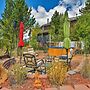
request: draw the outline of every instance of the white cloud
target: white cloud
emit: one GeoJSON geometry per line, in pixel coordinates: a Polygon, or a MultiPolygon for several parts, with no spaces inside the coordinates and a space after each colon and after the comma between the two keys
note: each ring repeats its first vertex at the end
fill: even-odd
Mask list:
{"type": "MultiPolygon", "coordinates": [[[[35,19],[36,17],[36,22],[37,22],[41,25],[42,25],[47,23],[47,19],[49,19],[50,22],[51,20],[51,18],[56,10],[60,13],[64,13],[66,11],[66,7],[63,5],[61,6],[59,5],[57,6],[52,9],[51,9],[47,12],[44,7],[40,6],[39,5],[37,10],[36,11],[33,7],[32,10],[31,14],[34,15],[35,19]]],[[[86,5],[84,3],[82,6],[78,7],[74,6],[72,9],[72,11],[68,11],[69,18],[74,17],[76,17],[76,13],[79,17],[80,14],[79,9],[80,9],[86,5]]],[[[72,1],[75,2],[75,0],[63,0],[66,2],[72,1]]]]}
{"type": "Polygon", "coordinates": [[[75,0],[62,0],[66,3],[76,2],[75,1],[75,0]]]}
{"type": "Polygon", "coordinates": [[[80,7],[76,7],[74,6],[72,10],[73,11],[68,11],[68,14],[70,18],[75,17],[77,16],[75,15],[80,16],[81,15],[79,10],[80,10],[85,7],[85,1],[80,7]]]}
{"type": "Polygon", "coordinates": [[[33,8],[32,7],[32,12],[31,12],[33,16],[34,14],[34,18],[35,17],[37,22],[41,25],[46,24],[47,23],[47,19],[49,19],[50,22],[52,16],[56,10],[60,13],[64,13],[66,9],[65,8],[64,6],[57,6],[54,8],[49,10],[49,12],[46,11],[44,7],[40,6],[39,5],[37,11],[33,8]]]}
{"type": "Polygon", "coordinates": [[[81,15],[79,11],[80,8],[78,8],[74,7],[72,11],[68,11],[68,14],[69,18],[76,17],[76,16],[80,16],[81,15]]]}

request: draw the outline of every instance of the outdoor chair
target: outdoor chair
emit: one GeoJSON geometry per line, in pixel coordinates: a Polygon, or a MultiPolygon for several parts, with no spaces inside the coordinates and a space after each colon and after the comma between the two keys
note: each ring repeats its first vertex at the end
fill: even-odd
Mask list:
{"type": "MultiPolygon", "coordinates": [[[[76,53],[77,55],[79,50],[76,48],[74,49],[72,49],[72,50],[68,55],[68,64],[71,69],[71,61],[74,55],[75,57],[76,53]]],[[[60,61],[62,61],[67,62],[67,55],[63,55],[59,56],[60,61]]]]}
{"type": "Polygon", "coordinates": [[[27,72],[32,72],[33,74],[36,70],[40,72],[41,73],[45,73],[45,70],[44,63],[43,59],[38,59],[35,57],[36,56],[29,53],[25,53],[27,54],[23,54],[25,66],[29,68],[33,68],[27,72]]]}
{"type": "Polygon", "coordinates": [[[35,55],[35,52],[33,48],[28,48],[28,53],[35,55]]]}
{"type": "Polygon", "coordinates": [[[62,61],[67,62],[67,58],[68,58],[68,63],[66,63],[70,66],[73,55],[71,55],[67,57],[68,56],[66,55],[61,55],[63,56],[59,56],[59,58],[60,60],[58,61],[62,61]]]}
{"type": "Polygon", "coordinates": [[[28,54],[28,53],[33,55],[38,56],[38,55],[34,50],[32,47],[29,47],[27,52],[23,52],[23,54],[28,54]]]}
{"type": "Polygon", "coordinates": [[[71,64],[70,66],[71,62],[71,61],[74,55],[75,52],[72,48],[72,52],[71,50],[68,54],[68,56],[67,55],[63,55],[59,56],[59,60],[60,59],[59,61],[64,61],[65,63],[66,61],[67,63],[68,65],[71,69],[71,64]],[[68,63],[67,61],[67,57],[68,59],[68,63]]]}
{"type": "Polygon", "coordinates": [[[2,65],[5,69],[9,69],[10,66],[16,63],[16,62],[15,58],[9,58],[9,59],[5,61],[2,65]]]}

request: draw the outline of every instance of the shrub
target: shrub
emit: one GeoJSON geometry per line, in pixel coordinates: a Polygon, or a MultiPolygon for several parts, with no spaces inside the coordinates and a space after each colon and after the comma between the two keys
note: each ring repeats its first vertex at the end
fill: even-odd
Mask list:
{"type": "Polygon", "coordinates": [[[30,40],[30,45],[35,49],[33,50],[38,50],[38,43],[36,39],[34,38],[32,38],[31,42],[30,40]]]}
{"type": "Polygon", "coordinates": [[[86,61],[85,59],[83,66],[81,70],[81,75],[85,78],[89,78],[90,80],[90,63],[88,59],[86,57],[86,61]]]}
{"type": "Polygon", "coordinates": [[[17,57],[17,49],[14,49],[12,52],[12,56],[15,57],[17,57]]]}
{"type": "Polygon", "coordinates": [[[64,62],[58,62],[60,61],[56,62],[53,62],[52,65],[51,64],[49,68],[48,66],[47,73],[48,77],[50,82],[51,82],[51,84],[58,86],[63,84],[64,82],[67,70],[68,67],[67,66],[64,62]]]}
{"type": "Polygon", "coordinates": [[[25,80],[27,76],[27,72],[25,68],[23,68],[20,64],[16,64],[14,65],[10,68],[10,69],[8,73],[9,79],[9,81],[11,85],[14,84],[22,84],[25,80]]]}

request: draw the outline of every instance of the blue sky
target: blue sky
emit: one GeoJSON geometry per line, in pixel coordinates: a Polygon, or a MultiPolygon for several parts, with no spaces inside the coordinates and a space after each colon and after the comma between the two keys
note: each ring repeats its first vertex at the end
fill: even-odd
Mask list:
{"type": "MultiPolygon", "coordinates": [[[[39,5],[45,7],[46,11],[48,11],[52,8],[53,8],[59,4],[59,0],[26,0],[27,5],[30,7],[30,6],[36,9],[37,9],[39,5]]],[[[0,0],[0,17],[1,19],[1,15],[4,11],[5,5],[5,0],[0,0]]]]}
{"type": "Polygon", "coordinates": [[[53,8],[59,4],[59,0],[26,0],[26,1],[28,5],[28,6],[32,6],[36,9],[39,7],[37,6],[41,6],[45,8],[47,12],[48,11],[52,8],[53,8]]]}
{"type": "MultiPolygon", "coordinates": [[[[40,23],[41,24],[45,24],[47,20],[47,18],[51,19],[52,16],[56,9],[59,13],[64,13],[66,10],[67,8],[69,12],[69,17],[75,17],[77,13],[79,16],[79,8],[80,10],[83,6],[85,2],[85,0],[26,0],[26,2],[28,6],[28,7],[32,7],[32,16],[33,14],[36,19],[36,21],[40,23]]],[[[4,11],[5,5],[5,0],[0,0],[0,17],[1,19],[1,15],[4,11]]]]}
{"type": "Polygon", "coordinates": [[[4,11],[5,4],[5,0],[0,0],[0,17],[1,19],[1,15],[4,11]]]}

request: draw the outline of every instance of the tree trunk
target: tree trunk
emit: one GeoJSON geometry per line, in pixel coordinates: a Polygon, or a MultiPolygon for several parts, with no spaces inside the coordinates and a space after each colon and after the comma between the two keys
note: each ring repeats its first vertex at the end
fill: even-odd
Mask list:
{"type": "Polygon", "coordinates": [[[22,62],[22,47],[20,47],[20,65],[22,62]]]}

